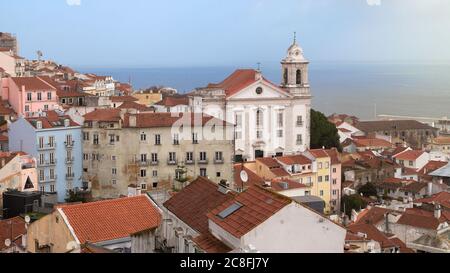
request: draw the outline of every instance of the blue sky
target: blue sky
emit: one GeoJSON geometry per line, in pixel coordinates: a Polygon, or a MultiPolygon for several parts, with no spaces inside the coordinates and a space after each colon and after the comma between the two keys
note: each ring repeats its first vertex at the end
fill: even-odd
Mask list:
{"type": "Polygon", "coordinates": [[[314,62],[414,62],[435,61],[450,62],[450,15],[450,1],[446,0],[228,0],[43,0],[36,1],[23,0],[2,0],[0,4],[0,31],[16,33],[20,40],[21,55],[28,58],[35,58],[35,51],[41,49],[46,57],[72,66],[133,67],[217,66],[254,66],[258,62],[269,65],[277,64],[292,41],[292,34],[295,30],[307,57],[314,62]]]}

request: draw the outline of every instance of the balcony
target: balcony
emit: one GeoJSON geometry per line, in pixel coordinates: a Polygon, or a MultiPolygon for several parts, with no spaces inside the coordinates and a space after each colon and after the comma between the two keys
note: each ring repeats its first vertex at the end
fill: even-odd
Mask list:
{"type": "Polygon", "coordinates": [[[53,176],[47,176],[43,179],[45,180],[41,180],[40,183],[51,183],[56,182],[57,178],[57,176],[55,175],[53,176]]]}
{"type": "Polygon", "coordinates": [[[224,159],[223,158],[221,159],[215,159],[214,162],[216,164],[224,164],[224,159]]]}
{"type": "Polygon", "coordinates": [[[178,162],[175,158],[175,160],[168,159],[167,164],[170,165],[177,165],[178,163],[178,162]]]}
{"type": "Polygon", "coordinates": [[[71,140],[72,141],[65,141],[64,143],[66,148],[73,148],[74,146],[75,141],[71,140]]]}
{"type": "Polygon", "coordinates": [[[41,146],[39,144],[38,149],[38,151],[52,150],[56,149],[56,145],[57,147],[56,143],[47,143],[49,144],[45,144],[41,146]]]}
{"type": "Polygon", "coordinates": [[[154,161],[150,161],[150,165],[152,166],[156,166],[159,165],[159,161],[157,160],[152,160],[154,161]]]}
{"type": "Polygon", "coordinates": [[[198,164],[202,164],[202,165],[210,163],[209,162],[209,160],[207,159],[199,159],[198,162],[198,164]]]}
{"type": "Polygon", "coordinates": [[[73,157],[69,158],[66,158],[65,160],[66,164],[73,164],[75,160],[75,158],[73,157]]]}
{"type": "Polygon", "coordinates": [[[66,179],[69,180],[73,180],[75,176],[75,174],[73,173],[70,173],[66,174],[66,179]]]}
{"type": "Polygon", "coordinates": [[[39,163],[39,167],[45,167],[56,166],[57,161],[56,159],[52,161],[47,161],[41,162],[39,163]]]}
{"type": "Polygon", "coordinates": [[[186,160],[185,164],[188,165],[194,165],[195,164],[195,160],[191,159],[191,160],[186,159],[186,160]]]}

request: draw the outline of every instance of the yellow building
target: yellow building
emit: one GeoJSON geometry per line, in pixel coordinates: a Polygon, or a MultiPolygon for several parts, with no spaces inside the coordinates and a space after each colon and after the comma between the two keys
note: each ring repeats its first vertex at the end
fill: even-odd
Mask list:
{"type": "Polygon", "coordinates": [[[137,93],[132,94],[132,96],[139,100],[138,103],[143,105],[150,106],[162,100],[163,98],[163,94],[161,93],[156,92],[154,93],[150,91],[145,91],[147,92],[142,91],[137,93]]]}
{"type": "Polygon", "coordinates": [[[325,208],[325,212],[328,213],[332,210],[330,205],[331,201],[331,159],[325,150],[311,150],[305,153],[309,158],[313,160],[314,172],[316,175],[316,179],[317,183],[314,183],[313,187],[313,191],[312,195],[318,196],[324,200],[326,205],[325,208]]]}

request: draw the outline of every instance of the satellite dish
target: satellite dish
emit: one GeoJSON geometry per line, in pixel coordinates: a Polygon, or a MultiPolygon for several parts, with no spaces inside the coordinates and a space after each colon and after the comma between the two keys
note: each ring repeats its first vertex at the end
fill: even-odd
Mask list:
{"type": "Polygon", "coordinates": [[[10,247],[12,242],[11,241],[10,239],[6,239],[5,242],[4,241],[6,247],[10,247]]]}
{"type": "Polygon", "coordinates": [[[244,169],[242,172],[241,170],[240,176],[241,180],[245,183],[248,182],[249,178],[247,173],[244,169]]]}
{"type": "Polygon", "coordinates": [[[25,216],[25,221],[28,225],[31,221],[31,220],[30,216],[26,215],[28,216],[25,216]]]}

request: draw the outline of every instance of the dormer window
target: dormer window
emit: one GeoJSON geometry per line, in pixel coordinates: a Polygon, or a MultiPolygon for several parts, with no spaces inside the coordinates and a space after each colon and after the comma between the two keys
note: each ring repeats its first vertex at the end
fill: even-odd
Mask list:
{"type": "Polygon", "coordinates": [[[69,127],[70,125],[70,120],[69,119],[65,119],[64,121],[64,125],[65,127],[69,127]]]}
{"type": "Polygon", "coordinates": [[[42,121],[37,121],[36,124],[36,128],[38,129],[42,129],[42,121]]]}

